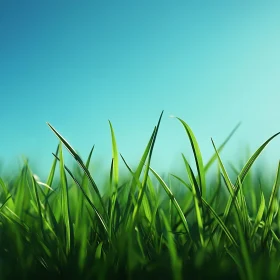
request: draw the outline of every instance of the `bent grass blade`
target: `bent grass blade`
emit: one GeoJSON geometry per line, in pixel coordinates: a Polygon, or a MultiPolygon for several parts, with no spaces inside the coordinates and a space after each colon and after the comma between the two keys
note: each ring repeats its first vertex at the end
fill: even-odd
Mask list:
{"type": "MultiPolygon", "coordinates": [[[[240,181],[242,184],[251,167],[255,161],[259,156],[264,149],[272,139],[276,137],[276,136],[280,134],[280,132],[279,132],[275,134],[262,144],[250,158],[242,169],[238,176],[240,179],[240,181]]],[[[238,180],[237,178],[235,185],[235,186],[238,190],[239,185],[238,180]]]]}
{"type": "Polygon", "coordinates": [[[202,197],[206,197],[206,187],[205,172],[202,157],[198,143],[194,134],[191,129],[187,124],[186,122],[179,118],[177,118],[182,124],[184,127],[186,131],[190,141],[192,149],[196,164],[198,174],[200,191],[202,195],[202,197]]]}
{"type": "Polygon", "coordinates": [[[48,125],[55,134],[64,145],[77,162],[80,166],[87,176],[97,195],[101,205],[104,211],[104,213],[106,216],[106,218],[108,218],[106,208],[103,201],[100,193],[98,188],[89,171],[84,164],[81,158],[80,157],[71,146],[55,129],[55,128],[48,123],[47,123],[48,125]]]}

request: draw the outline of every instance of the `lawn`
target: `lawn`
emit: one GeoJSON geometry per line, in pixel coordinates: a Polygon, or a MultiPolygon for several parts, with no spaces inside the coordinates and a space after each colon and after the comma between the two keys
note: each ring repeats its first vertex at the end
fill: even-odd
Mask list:
{"type": "Polygon", "coordinates": [[[94,149],[90,150],[87,160],[83,161],[74,149],[52,125],[48,124],[51,130],[57,137],[59,142],[47,180],[43,182],[34,174],[27,163],[23,164],[22,169],[10,178],[0,177],[0,280],[13,279],[168,279],[241,279],[245,280],[266,279],[280,279],[280,225],[279,204],[280,164],[271,185],[260,179],[263,174],[252,174],[251,168],[269,142],[279,134],[273,135],[256,150],[240,170],[235,172],[234,176],[230,176],[219,154],[239,126],[235,127],[222,144],[218,146],[212,141],[214,154],[207,163],[203,162],[199,146],[193,132],[186,122],[179,118],[191,146],[195,163],[192,167],[183,154],[182,159],[186,174],[159,174],[150,165],[153,151],[161,121],[162,113],[137,166],[134,171],[119,153],[113,127],[110,122],[112,146],[112,158],[111,167],[108,173],[108,184],[97,186],[94,179],[96,175],[89,171],[94,149]],[[64,160],[64,151],[71,154],[76,163],[75,168],[69,168],[64,160]],[[127,175],[122,175],[119,170],[119,161],[123,161],[127,169],[127,175]],[[217,172],[211,175],[211,180],[206,180],[206,175],[214,165],[217,172]]]}

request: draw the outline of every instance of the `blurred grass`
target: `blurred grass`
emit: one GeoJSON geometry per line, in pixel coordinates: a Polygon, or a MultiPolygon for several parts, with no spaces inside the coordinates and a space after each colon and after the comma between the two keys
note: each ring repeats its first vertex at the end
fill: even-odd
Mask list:
{"type": "Polygon", "coordinates": [[[43,182],[33,173],[26,161],[18,174],[0,179],[0,279],[138,279],[147,278],[176,279],[280,279],[279,261],[280,257],[280,226],[279,203],[280,163],[274,178],[274,183],[270,184],[262,178],[262,170],[252,174],[251,168],[270,141],[279,134],[276,134],[263,143],[241,168],[232,165],[231,176],[219,154],[239,126],[239,123],[219,147],[212,141],[215,152],[208,162],[204,162],[195,135],[189,126],[183,120],[178,118],[189,139],[196,165],[191,167],[184,154],[181,159],[185,167],[185,174],[158,174],[150,165],[154,146],[161,121],[162,113],[137,166],[134,171],[118,152],[116,136],[111,122],[109,122],[112,142],[112,158],[111,167],[108,173],[108,184],[98,187],[89,168],[94,149],[92,148],[85,163],[65,138],[53,126],[47,124],[58,138],[59,142],[47,180],[43,182]],[[69,151],[77,165],[73,168],[69,168],[64,161],[63,146],[69,151]],[[128,175],[123,176],[119,171],[119,159],[127,166],[128,175]],[[216,167],[217,172],[206,176],[211,167],[216,167]],[[55,179],[56,169],[60,178],[55,179]]]}

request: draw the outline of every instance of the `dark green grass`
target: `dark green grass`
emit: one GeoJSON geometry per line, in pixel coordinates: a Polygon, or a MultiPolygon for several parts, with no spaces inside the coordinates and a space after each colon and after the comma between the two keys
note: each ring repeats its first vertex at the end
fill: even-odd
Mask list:
{"type": "Polygon", "coordinates": [[[109,122],[112,140],[112,161],[108,177],[109,185],[97,186],[89,168],[94,149],[91,150],[85,163],[66,140],[49,124],[51,129],[60,141],[46,182],[42,183],[32,172],[26,162],[18,174],[9,179],[0,179],[0,279],[146,279],[280,279],[280,227],[279,200],[280,166],[274,177],[274,184],[269,185],[258,179],[263,174],[252,175],[250,169],[265,147],[277,134],[268,139],[248,160],[240,170],[235,169],[234,180],[231,180],[219,154],[238,127],[236,127],[218,148],[212,140],[214,155],[208,162],[204,163],[196,138],[190,127],[183,120],[178,118],[192,147],[195,165],[191,166],[183,154],[182,161],[185,168],[185,174],[166,174],[163,178],[150,165],[152,154],[161,120],[162,114],[134,171],[118,152],[116,137],[111,123],[109,122]],[[76,163],[76,168],[68,168],[64,161],[63,146],[69,151],[76,163]],[[119,161],[123,161],[129,174],[123,177],[119,173],[119,161]],[[211,174],[211,180],[205,180],[212,164],[218,167],[216,174],[211,174]],[[55,173],[60,174],[55,181],[55,173]]]}

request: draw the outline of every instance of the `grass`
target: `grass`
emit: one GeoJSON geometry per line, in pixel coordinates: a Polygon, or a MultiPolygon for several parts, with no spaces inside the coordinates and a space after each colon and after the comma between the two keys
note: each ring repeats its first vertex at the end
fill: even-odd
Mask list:
{"type": "Polygon", "coordinates": [[[178,280],[185,279],[280,279],[280,220],[279,207],[280,163],[275,176],[274,183],[271,187],[262,181],[256,182],[249,171],[268,143],[280,133],[275,134],[259,147],[240,170],[236,170],[235,181],[231,180],[220,156],[221,151],[239,126],[236,127],[218,148],[213,141],[214,155],[204,164],[196,138],[190,127],[181,119],[177,118],[189,139],[195,161],[195,167],[191,166],[183,154],[182,161],[185,167],[185,175],[167,174],[164,179],[150,165],[152,155],[162,117],[162,113],[137,166],[134,171],[118,152],[116,137],[112,125],[109,121],[112,143],[112,159],[108,185],[102,187],[103,195],[94,180],[94,175],[90,173],[89,168],[94,149],[93,147],[85,163],[74,149],[52,125],[47,124],[60,141],[46,182],[40,182],[25,162],[21,171],[8,180],[0,179],[0,279],[132,279],[153,278],[178,280]],[[64,162],[63,145],[76,161],[76,168],[70,170],[64,162]],[[211,180],[206,181],[206,174],[213,164],[217,164],[218,172],[212,175],[211,180]],[[119,173],[119,163],[121,159],[127,168],[129,176],[122,177],[119,173]],[[59,179],[55,180],[55,171],[59,172],[59,179]]]}

